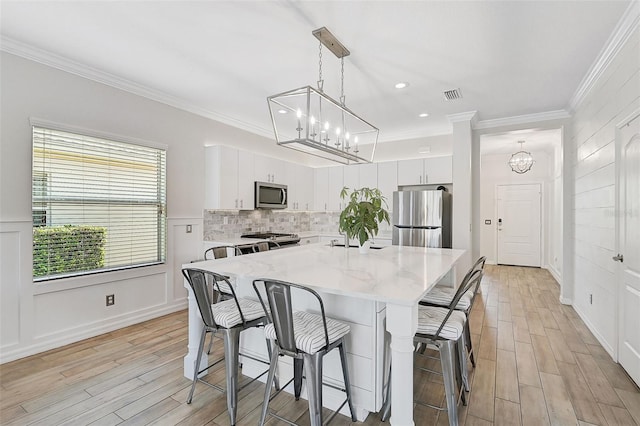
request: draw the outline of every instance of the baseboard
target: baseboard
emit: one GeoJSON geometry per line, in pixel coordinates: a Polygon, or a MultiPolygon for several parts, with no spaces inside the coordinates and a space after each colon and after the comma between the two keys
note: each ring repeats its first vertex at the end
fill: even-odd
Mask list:
{"type": "Polygon", "coordinates": [[[550,265],[546,265],[546,268],[551,274],[558,284],[559,285],[561,285],[562,280],[560,272],[557,269],[550,265]]]}
{"type": "Polygon", "coordinates": [[[574,305],[573,308],[584,323],[605,350],[611,357],[613,361],[617,362],[615,352],[613,347],[611,347],[604,337],[600,334],[584,312],[581,311],[578,307],[574,305]]]}
{"type": "Polygon", "coordinates": [[[69,334],[65,334],[42,342],[36,342],[27,346],[19,346],[14,349],[5,350],[0,355],[0,364],[12,361],[77,342],[116,330],[185,309],[189,306],[187,300],[184,299],[173,304],[147,310],[130,315],[126,315],[122,318],[111,319],[96,325],[83,328],[81,331],[69,334]]]}
{"type": "Polygon", "coordinates": [[[573,305],[572,299],[571,298],[567,298],[560,296],[559,299],[560,302],[565,305],[573,305]]]}
{"type": "Polygon", "coordinates": [[[497,264],[495,260],[491,260],[487,259],[485,262],[485,264],[494,265],[496,265],[497,264]]]}

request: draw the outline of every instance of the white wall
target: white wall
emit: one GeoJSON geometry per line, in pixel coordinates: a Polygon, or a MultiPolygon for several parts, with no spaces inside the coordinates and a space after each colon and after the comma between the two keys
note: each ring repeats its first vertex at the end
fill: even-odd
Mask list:
{"type": "Polygon", "coordinates": [[[185,293],[179,265],[201,256],[204,181],[204,144],[223,143],[300,163],[306,162],[304,156],[293,151],[280,148],[272,141],[190,113],[3,52],[1,59],[0,140],[0,299],[1,317],[0,362],[4,362],[112,330],[186,307],[185,293]],[[30,118],[36,118],[106,133],[167,145],[167,183],[168,231],[167,261],[164,265],[55,281],[36,285],[31,280],[31,160],[32,144],[30,118]],[[105,305],[106,294],[116,294],[116,304],[108,309],[105,305]],[[193,226],[193,232],[188,235],[185,231],[187,223],[193,226]]]}
{"type": "Polygon", "coordinates": [[[550,237],[551,222],[561,221],[561,216],[554,216],[552,212],[557,211],[554,201],[553,172],[554,157],[552,153],[542,151],[532,152],[535,162],[531,170],[524,174],[514,173],[507,164],[510,154],[498,154],[481,156],[480,173],[481,178],[480,185],[480,254],[486,256],[488,263],[496,263],[497,248],[496,233],[497,226],[496,197],[496,185],[541,183],[542,192],[541,206],[542,212],[542,228],[541,243],[542,267],[548,268],[550,262],[549,253],[559,251],[555,248],[550,248],[554,240],[550,237]],[[490,225],[484,224],[487,219],[492,220],[490,225]]]}
{"type": "Polygon", "coordinates": [[[571,183],[574,195],[573,228],[575,251],[573,256],[574,272],[573,306],[609,353],[616,358],[617,336],[617,317],[615,263],[611,259],[615,252],[615,126],[629,114],[640,107],[640,34],[636,20],[635,30],[577,107],[572,125],[572,138],[568,141],[571,145],[566,152],[572,153],[573,173],[574,179],[571,183]]]}

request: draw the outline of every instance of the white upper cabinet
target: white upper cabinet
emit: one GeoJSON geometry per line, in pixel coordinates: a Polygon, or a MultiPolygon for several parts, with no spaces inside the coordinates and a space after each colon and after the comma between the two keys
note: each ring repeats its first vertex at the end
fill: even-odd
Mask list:
{"type": "Polygon", "coordinates": [[[435,184],[452,183],[452,156],[444,156],[440,157],[424,158],[424,168],[426,183],[429,184],[435,184]]]}
{"type": "Polygon", "coordinates": [[[288,210],[312,210],[314,203],[314,172],[312,168],[291,163],[286,163],[286,171],[287,175],[286,182],[288,186],[288,210]]]}
{"type": "Polygon", "coordinates": [[[328,189],[329,180],[328,177],[328,168],[324,167],[314,169],[314,205],[313,209],[316,211],[327,211],[328,189]]]}
{"type": "Polygon", "coordinates": [[[337,211],[341,210],[340,195],[343,185],[343,167],[328,167],[318,168],[314,170],[314,210],[319,211],[337,211]]]}
{"type": "Polygon", "coordinates": [[[238,150],[225,146],[205,147],[205,209],[227,209],[250,210],[254,209],[254,176],[253,172],[254,166],[253,153],[238,150]]]}
{"type": "Polygon", "coordinates": [[[342,200],[340,198],[340,193],[344,185],[343,176],[343,171],[344,167],[330,167],[328,171],[328,187],[327,210],[330,211],[341,211],[343,206],[342,200]]]}
{"type": "Polygon", "coordinates": [[[256,181],[266,182],[270,183],[287,184],[286,168],[287,162],[270,157],[255,155],[255,166],[254,177],[256,181]]]}
{"type": "Polygon", "coordinates": [[[381,162],[377,164],[377,186],[381,191],[387,202],[390,212],[391,212],[393,200],[393,192],[398,190],[398,161],[381,162]]]}
{"type": "Polygon", "coordinates": [[[374,188],[378,187],[378,166],[375,162],[371,164],[362,164],[355,166],[358,170],[359,179],[358,188],[368,187],[369,188],[374,188]]]}
{"type": "Polygon", "coordinates": [[[343,186],[347,187],[351,190],[356,189],[360,187],[359,182],[359,165],[348,165],[342,167],[343,171],[343,186]]]}
{"type": "Polygon", "coordinates": [[[443,157],[435,157],[422,159],[404,160],[398,161],[397,182],[398,186],[413,185],[450,183],[452,183],[452,156],[445,156],[443,157]]]}
{"type": "Polygon", "coordinates": [[[414,159],[412,160],[401,160],[397,162],[397,185],[416,185],[423,184],[424,174],[424,159],[414,159]]]}

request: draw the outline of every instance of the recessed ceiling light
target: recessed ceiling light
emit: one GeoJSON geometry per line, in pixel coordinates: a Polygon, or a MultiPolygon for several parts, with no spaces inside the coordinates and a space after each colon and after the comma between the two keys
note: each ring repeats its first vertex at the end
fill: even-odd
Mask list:
{"type": "Polygon", "coordinates": [[[418,115],[420,116],[418,117],[424,118],[429,116],[429,114],[427,113],[422,113],[418,115]]]}
{"type": "Polygon", "coordinates": [[[405,82],[399,82],[395,84],[395,88],[398,89],[403,89],[407,87],[408,87],[409,83],[405,82]]]}
{"type": "Polygon", "coordinates": [[[282,114],[286,114],[288,111],[284,109],[280,109],[279,108],[278,113],[282,114]]]}

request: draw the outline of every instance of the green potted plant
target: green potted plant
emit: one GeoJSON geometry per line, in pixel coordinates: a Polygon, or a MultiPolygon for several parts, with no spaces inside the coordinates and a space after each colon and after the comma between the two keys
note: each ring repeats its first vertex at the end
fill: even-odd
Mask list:
{"type": "Polygon", "coordinates": [[[368,239],[374,237],[378,232],[379,224],[385,220],[389,225],[389,214],[385,207],[388,207],[385,198],[378,188],[367,188],[353,189],[349,194],[349,187],[344,187],[340,194],[341,199],[348,201],[346,206],[340,214],[339,225],[340,232],[344,232],[349,239],[358,239],[361,249],[366,251],[368,239]]]}

